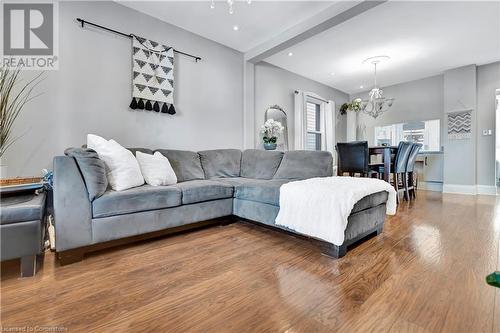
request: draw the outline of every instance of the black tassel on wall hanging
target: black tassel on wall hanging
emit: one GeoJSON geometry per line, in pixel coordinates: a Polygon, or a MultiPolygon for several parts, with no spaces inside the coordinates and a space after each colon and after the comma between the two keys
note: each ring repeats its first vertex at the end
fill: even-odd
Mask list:
{"type": "Polygon", "coordinates": [[[142,99],[139,99],[139,102],[137,104],[137,108],[141,110],[145,109],[144,108],[144,103],[142,99]]]}
{"type": "Polygon", "coordinates": [[[137,109],[137,100],[134,98],[133,98],[131,103],[130,103],[129,107],[134,110],[137,109]]]}

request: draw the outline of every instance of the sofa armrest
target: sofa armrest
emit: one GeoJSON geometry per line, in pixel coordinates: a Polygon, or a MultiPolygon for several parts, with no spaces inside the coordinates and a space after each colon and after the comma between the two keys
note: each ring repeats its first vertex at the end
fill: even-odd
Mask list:
{"type": "Polygon", "coordinates": [[[87,190],[84,181],[74,158],[65,156],[58,156],[54,158],[53,166],[54,176],[53,199],[55,224],[56,242],[56,251],[62,251],[92,244],[92,209],[87,190]]]}

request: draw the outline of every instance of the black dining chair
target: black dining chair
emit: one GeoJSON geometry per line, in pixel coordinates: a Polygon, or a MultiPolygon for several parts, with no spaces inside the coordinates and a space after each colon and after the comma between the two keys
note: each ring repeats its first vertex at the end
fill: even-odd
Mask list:
{"type": "Polygon", "coordinates": [[[355,142],[337,143],[336,148],[338,157],[337,162],[337,175],[341,176],[347,173],[351,176],[358,174],[362,177],[367,177],[377,172],[369,168],[369,158],[368,141],[353,141],[355,142]]]}
{"type": "Polygon", "coordinates": [[[412,196],[415,200],[416,196],[417,182],[418,181],[416,172],[415,171],[415,165],[418,154],[421,149],[423,145],[419,143],[413,143],[408,159],[406,170],[405,184],[405,188],[407,189],[409,200],[412,196]]]}
{"type": "MultiPolygon", "coordinates": [[[[398,145],[395,157],[391,162],[392,183],[397,193],[397,201],[398,203],[401,191],[404,195],[404,199],[408,200],[409,196],[405,185],[406,183],[406,172],[408,160],[412,147],[412,143],[405,141],[401,141],[398,145]]],[[[378,170],[380,174],[384,174],[384,167],[379,165],[378,170]]]]}
{"type": "Polygon", "coordinates": [[[399,193],[402,192],[404,193],[404,199],[407,200],[409,199],[408,191],[405,184],[407,184],[406,177],[406,172],[407,168],[408,160],[413,144],[410,142],[405,141],[401,141],[398,146],[397,152],[395,158],[393,167],[391,171],[392,171],[394,179],[394,187],[397,193],[397,199],[399,203],[399,193]]]}

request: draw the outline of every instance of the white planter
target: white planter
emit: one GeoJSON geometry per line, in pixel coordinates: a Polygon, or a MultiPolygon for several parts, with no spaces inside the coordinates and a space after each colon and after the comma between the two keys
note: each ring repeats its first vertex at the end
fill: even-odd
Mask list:
{"type": "Polygon", "coordinates": [[[357,113],[353,111],[347,111],[347,115],[346,132],[347,142],[354,141],[356,141],[357,118],[357,113]]]}

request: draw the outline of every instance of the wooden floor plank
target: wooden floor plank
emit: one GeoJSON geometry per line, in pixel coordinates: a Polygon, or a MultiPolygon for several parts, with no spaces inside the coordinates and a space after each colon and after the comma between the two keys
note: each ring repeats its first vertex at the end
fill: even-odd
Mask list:
{"type": "Polygon", "coordinates": [[[485,276],[500,267],[498,202],[495,197],[452,195],[421,191],[416,201],[400,203],[397,216],[388,218],[382,234],[367,240],[350,249],[344,258],[334,259],[321,255],[318,249],[306,240],[244,222],[222,227],[218,226],[102,251],[89,255],[81,262],[61,267],[52,252],[46,252],[43,266],[34,278],[18,278],[19,265],[15,262],[2,263],[0,298],[1,327],[24,326],[54,326],[65,327],[72,332],[162,331],[167,332],[462,332],[500,332],[500,290],[485,284],[485,276]]]}

